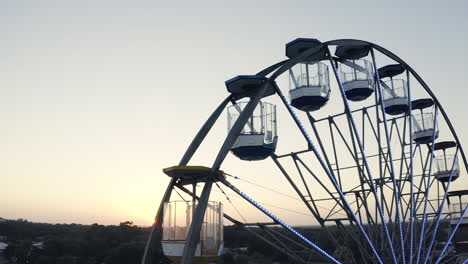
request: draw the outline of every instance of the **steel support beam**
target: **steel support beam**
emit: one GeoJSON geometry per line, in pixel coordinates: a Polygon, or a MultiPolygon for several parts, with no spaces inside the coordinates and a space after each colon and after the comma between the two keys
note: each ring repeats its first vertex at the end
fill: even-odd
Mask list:
{"type": "MultiPolygon", "coordinates": [[[[250,100],[230,130],[212,166],[213,174],[218,171],[222,163],[244,127],[249,118],[254,111],[260,100],[271,83],[266,81],[250,98],[250,100]]],[[[193,256],[194,256],[197,244],[199,240],[199,236],[203,221],[213,182],[209,180],[206,182],[193,216],[189,231],[187,235],[186,242],[184,246],[183,255],[181,259],[181,264],[191,264],[193,256]]]]}
{"type": "Polygon", "coordinates": [[[266,215],[279,224],[284,228],[293,234],[306,243],[310,246],[329,261],[337,264],[341,263],[336,259],[319,247],[314,243],[302,235],[297,231],[286,223],[275,216],[256,202],[251,198],[231,184],[226,179],[222,179],[221,182],[239,195],[266,215]]]}
{"type": "MultiPolygon", "coordinates": [[[[163,211],[164,203],[168,202],[177,179],[176,178],[172,178],[164,194],[155,217],[155,219],[148,238],[141,263],[144,264],[160,263],[160,259],[163,255],[161,242],[162,236],[163,211]]],[[[187,165],[199,146],[213,126],[231,99],[231,95],[229,95],[215,110],[210,116],[203,126],[200,129],[192,141],[178,165],[187,165]]]]}
{"type": "Polygon", "coordinates": [[[396,258],[393,242],[392,242],[385,219],[383,214],[383,210],[374,184],[374,180],[366,157],[365,152],[361,143],[357,129],[346,97],[344,88],[337,70],[337,68],[331,56],[330,51],[327,46],[327,51],[329,60],[332,66],[332,68],[340,90],[347,115],[350,124],[350,128],[356,137],[363,160],[365,164],[367,175],[369,177],[370,187],[374,195],[376,204],[385,232],[389,245],[390,249],[392,253],[392,258],[394,263],[397,264],[398,262],[396,258]]]}

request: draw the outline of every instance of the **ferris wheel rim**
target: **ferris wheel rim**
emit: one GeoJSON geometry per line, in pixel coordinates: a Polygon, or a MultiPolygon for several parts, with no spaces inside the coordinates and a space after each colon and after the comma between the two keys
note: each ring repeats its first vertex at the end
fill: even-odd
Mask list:
{"type": "Polygon", "coordinates": [[[459,148],[465,167],[465,169],[468,173],[468,159],[467,159],[459,138],[451,121],[442,105],[428,85],[416,71],[408,63],[392,52],[380,45],[368,41],[356,39],[336,39],[327,41],[310,49],[306,50],[294,58],[287,59],[274,64],[264,69],[256,74],[263,76],[271,75],[268,79],[270,82],[275,81],[278,77],[308,56],[315,53],[328,46],[349,45],[361,46],[366,45],[380,52],[405,67],[416,79],[433,100],[435,104],[438,108],[451,132],[459,148]]]}
{"type": "MultiPolygon", "coordinates": [[[[273,82],[281,75],[297,64],[302,62],[313,56],[319,52],[327,51],[329,55],[326,55],[333,67],[339,85],[341,90],[343,89],[341,81],[337,75],[334,63],[342,60],[332,56],[328,47],[333,46],[347,45],[364,46],[368,46],[372,56],[377,79],[380,80],[378,71],[375,64],[374,49],[401,65],[406,69],[408,80],[411,74],[430,96],[436,106],[435,111],[440,112],[456,143],[457,149],[461,154],[465,168],[468,172],[467,160],[457,134],[450,120],[443,107],[433,92],[416,71],[407,63],[395,54],[379,45],[366,41],[354,39],[338,39],[325,42],[319,45],[310,48],[304,51],[297,56],[271,66],[260,73],[265,74],[271,73],[268,81],[273,82]]],[[[437,136],[435,132],[432,138],[432,143],[430,148],[432,154],[437,136]]],[[[417,263],[419,261],[422,243],[422,237],[418,249],[414,253],[417,253],[417,263]]],[[[288,106],[279,88],[277,86],[277,92],[283,103],[288,106]]],[[[347,100],[344,96],[345,112],[350,112],[347,100]]],[[[424,209],[424,214],[423,219],[425,220],[427,200],[425,198],[424,209]]],[[[290,107],[287,107],[294,119],[297,118],[290,107]]],[[[397,261],[393,252],[393,247],[391,247],[394,258],[395,264],[397,261]]],[[[432,168],[433,157],[430,160],[430,167],[432,168]]],[[[423,225],[422,233],[424,232],[425,222],[424,220],[423,225]]],[[[434,123],[436,124],[437,117],[434,117],[434,123]]],[[[402,243],[402,250],[404,255],[404,249],[402,243]]],[[[429,177],[432,174],[430,169],[429,173],[429,177]]],[[[410,259],[415,255],[410,254],[410,259]]],[[[410,101],[409,103],[410,109],[412,109],[410,101]]],[[[413,253],[413,246],[410,251],[413,253]]],[[[403,254],[403,264],[405,258],[403,254]]],[[[305,134],[306,139],[309,137],[305,134]]],[[[416,143],[418,145],[423,143],[416,143]]],[[[319,160],[322,158],[318,156],[319,160]]],[[[428,196],[428,189],[426,193],[428,196]]],[[[301,128],[300,124],[297,125],[301,128]]],[[[379,81],[377,84],[380,85],[379,81]]],[[[431,246],[433,241],[432,239],[431,246]]],[[[401,224],[400,231],[401,232],[401,224]]]]}

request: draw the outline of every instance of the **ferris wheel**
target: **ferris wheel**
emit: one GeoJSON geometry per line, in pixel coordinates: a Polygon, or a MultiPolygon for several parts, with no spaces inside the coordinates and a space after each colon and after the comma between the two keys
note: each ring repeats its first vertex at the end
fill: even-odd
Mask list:
{"type": "Polygon", "coordinates": [[[144,264],[172,261],[176,263],[212,263],[223,251],[223,218],[244,228],[269,245],[288,256],[292,263],[311,263],[312,256],[319,256],[322,260],[332,263],[453,263],[457,257],[454,235],[468,224],[466,219],[468,190],[461,188],[453,189],[456,180],[466,175],[468,168],[465,154],[452,124],[442,106],[423,79],[402,59],[381,46],[362,40],[343,39],[321,42],[316,39],[300,38],[286,44],[286,59],[252,75],[240,75],[225,82],[228,96],[215,110],[198,132],[177,166],[163,169],[171,179],[159,207],[142,262],[144,264]],[[235,177],[220,168],[229,151],[241,160],[252,161],[271,159],[281,174],[291,186],[298,202],[303,203],[321,229],[332,243],[332,247],[324,247],[316,240],[272,213],[233,184],[235,177]],[[224,213],[222,204],[209,200],[213,185],[229,189],[271,219],[268,223],[247,223],[224,213]],[[208,133],[226,108],[227,112],[228,133],[211,166],[188,166],[189,162],[208,133]],[[306,147],[286,153],[276,153],[281,137],[278,133],[278,125],[300,132],[306,147]],[[286,111],[289,116],[289,124],[278,124],[277,111],[286,111]],[[173,201],[170,196],[180,192],[190,196],[191,200],[173,201]],[[289,87],[282,87],[277,80],[282,76],[288,80],[289,87]],[[268,101],[275,96],[283,106],[276,106],[268,101]],[[201,194],[197,195],[196,186],[202,186],[201,194]],[[294,166],[285,166],[288,161],[294,166]]]}

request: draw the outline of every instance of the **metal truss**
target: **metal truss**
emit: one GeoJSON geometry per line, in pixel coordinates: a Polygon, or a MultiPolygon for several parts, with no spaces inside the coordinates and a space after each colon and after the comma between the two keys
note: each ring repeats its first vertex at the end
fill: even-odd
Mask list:
{"type": "MultiPolygon", "coordinates": [[[[435,236],[450,216],[446,208],[450,205],[450,189],[456,163],[460,155],[463,167],[468,172],[467,160],[455,130],[442,106],[428,86],[410,66],[396,55],[376,44],[359,40],[340,39],[326,42],[304,51],[295,57],[275,64],[258,73],[269,78],[255,93],[249,95],[249,103],[241,112],[220,149],[212,166],[213,177],[205,181],[202,191],[199,196],[185,187],[175,178],[171,180],[157,212],[154,224],[146,246],[142,264],[161,263],[162,205],[170,199],[172,191],[177,188],[198,201],[187,239],[181,263],[191,263],[209,197],[214,183],[220,182],[271,219],[269,223],[244,223],[224,213],[224,217],[284,254],[294,263],[309,263],[311,256],[318,256],[331,263],[439,263],[447,256],[450,242],[461,225],[468,208],[460,208],[461,215],[446,241],[438,241],[435,236]],[[215,176],[229,151],[266,90],[273,87],[306,143],[307,148],[283,154],[272,154],[271,159],[281,174],[291,186],[294,193],[312,215],[311,222],[316,222],[338,250],[347,242],[352,241],[353,252],[346,256],[323,250],[319,244],[273,214],[225,178],[215,176]],[[395,117],[389,117],[384,110],[383,83],[379,77],[377,54],[404,66],[408,92],[408,105],[412,110],[413,87],[419,86],[435,102],[434,128],[443,123],[449,129],[444,131],[444,136],[452,138],[457,145],[448,183],[437,181],[434,172],[435,132],[428,144],[416,144],[413,139],[414,126],[411,112],[395,117]],[[275,83],[277,78],[303,60],[319,52],[324,52],[333,72],[342,101],[343,110],[331,115],[319,118],[308,112],[301,118],[275,83]],[[374,101],[369,105],[353,109],[345,94],[345,89],[338,70],[340,59],[333,56],[329,48],[343,46],[369,46],[375,79],[374,101]],[[442,242],[446,243],[442,250],[435,250],[442,242]],[[288,171],[286,162],[294,169],[288,171]]],[[[215,110],[190,144],[179,164],[186,166],[220,115],[230,102],[235,103],[236,99],[230,94],[215,110]]]]}

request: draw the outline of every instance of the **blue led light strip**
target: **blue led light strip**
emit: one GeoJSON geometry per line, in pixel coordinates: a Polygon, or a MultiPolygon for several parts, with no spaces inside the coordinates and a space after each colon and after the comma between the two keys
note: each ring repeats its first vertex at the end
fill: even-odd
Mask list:
{"type": "Polygon", "coordinates": [[[431,241],[428,247],[427,248],[427,253],[425,258],[423,262],[421,263],[427,263],[434,243],[439,226],[440,222],[440,218],[443,212],[443,211],[447,198],[450,187],[454,173],[454,169],[456,164],[457,161],[458,163],[458,152],[459,148],[457,147],[454,157],[454,161],[453,161],[449,179],[446,188],[445,187],[446,190],[443,197],[442,204],[441,204],[435,220],[436,224],[432,232],[432,237],[430,241],[431,241]]]}
{"type": "Polygon", "coordinates": [[[227,181],[226,180],[222,180],[223,184],[224,184],[242,197],[257,208],[276,222],[289,231],[301,239],[312,247],[316,250],[322,255],[332,262],[337,264],[341,264],[341,263],[311,241],[305,237],[293,228],[280,219],[278,218],[254,200],[227,181]]]}

